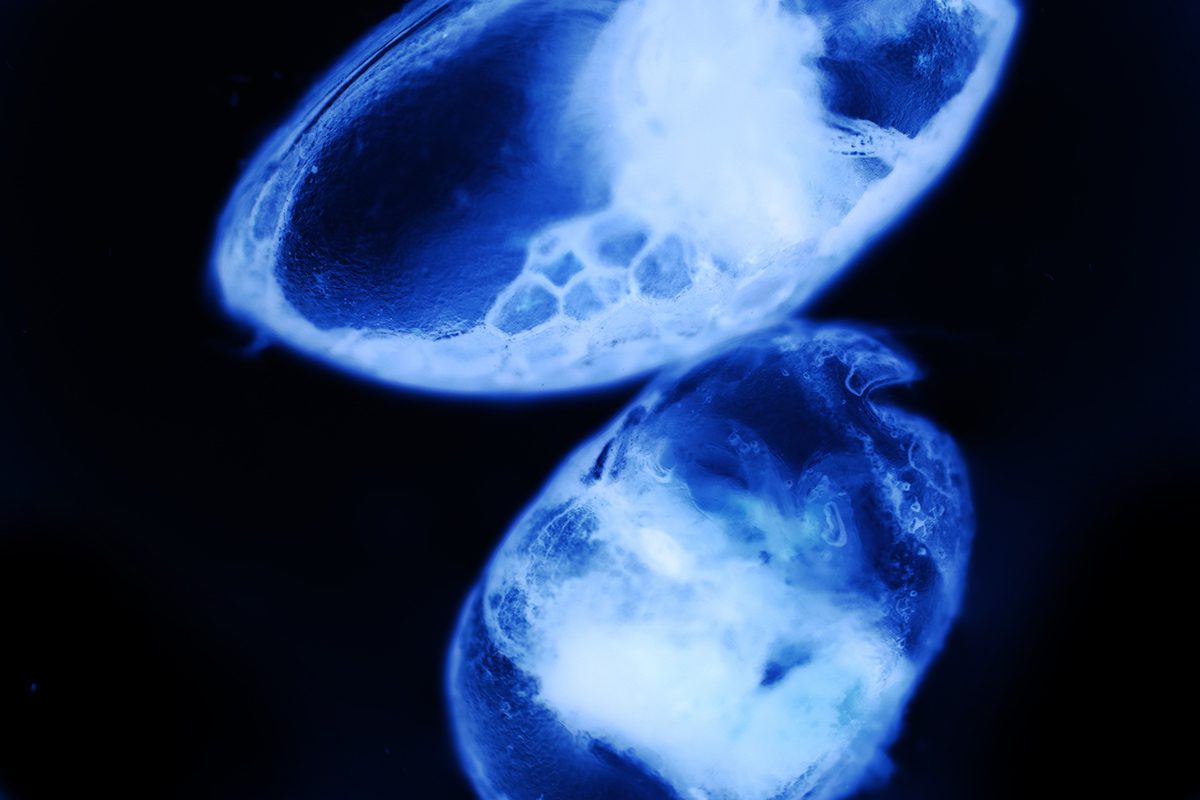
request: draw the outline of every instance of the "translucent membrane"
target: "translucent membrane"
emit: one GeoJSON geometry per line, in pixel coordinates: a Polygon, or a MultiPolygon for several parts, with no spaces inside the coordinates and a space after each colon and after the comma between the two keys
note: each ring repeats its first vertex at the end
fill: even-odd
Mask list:
{"type": "Polygon", "coordinates": [[[973,523],[963,464],[951,441],[926,421],[876,401],[879,388],[913,378],[912,366],[869,336],[847,328],[809,329],[790,324],[737,342],[708,360],[660,378],[605,430],[574,453],[513,525],[464,607],[448,662],[448,692],[462,758],[477,790],[485,800],[651,798],[754,800],[841,797],[885,764],[881,751],[897,730],[902,707],[945,636],[960,601],[973,523]]]}
{"type": "Polygon", "coordinates": [[[252,160],[223,214],[214,255],[216,277],[227,309],[271,336],[333,364],[391,383],[455,392],[522,393],[582,388],[633,376],[776,321],[802,304],[927,187],[960,148],[997,80],[1016,17],[1009,0],[626,0],[478,0],[419,4],[387,22],[344,58],[252,160]]]}

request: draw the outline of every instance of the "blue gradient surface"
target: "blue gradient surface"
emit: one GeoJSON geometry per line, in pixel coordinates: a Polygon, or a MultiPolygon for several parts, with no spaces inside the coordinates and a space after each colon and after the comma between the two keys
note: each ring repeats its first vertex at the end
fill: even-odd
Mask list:
{"type": "Polygon", "coordinates": [[[609,427],[572,454],[511,528],[464,607],[449,658],[447,685],[461,756],[476,789],[485,800],[553,798],[830,798],[844,795],[888,768],[882,750],[895,734],[905,702],[941,644],[960,603],[973,523],[963,464],[952,442],[926,421],[878,400],[879,389],[914,378],[913,366],[870,335],[848,328],[809,328],[793,324],[765,331],[658,379],[609,427]]]}
{"type": "Polygon", "coordinates": [[[1017,16],[1009,0],[735,0],[591,0],[569,3],[547,0],[420,2],[382,25],[341,61],[252,160],[224,211],[214,251],[214,272],[226,308],[273,339],[382,382],[438,391],[517,394],[579,389],[629,378],[784,318],[825,285],[928,187],[963,145],[998,77],[1017,16]]]}

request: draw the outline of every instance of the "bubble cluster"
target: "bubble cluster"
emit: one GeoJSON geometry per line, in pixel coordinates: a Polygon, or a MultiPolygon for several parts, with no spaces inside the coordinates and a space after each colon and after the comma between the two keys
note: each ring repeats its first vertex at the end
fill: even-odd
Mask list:
{"type": "Polygon", "coordinates": [[[523,393],[586,388],[655,369],[782,318],[803,304],[930,184],[960,148],[996,81],[1016,16],[1008,0],[586,0],[452,0],[420,3],[384,24],[338,64],[248,166],[223,216],[214,253],[215,276],[227,309],[274,339],[381,381],[425,389],[480,393],[523,393]]]}

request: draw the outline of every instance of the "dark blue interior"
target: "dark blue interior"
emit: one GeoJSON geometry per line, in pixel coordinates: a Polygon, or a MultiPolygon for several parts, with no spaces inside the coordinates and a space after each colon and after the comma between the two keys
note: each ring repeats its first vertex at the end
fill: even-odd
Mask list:
{"type": "Polygon", "coordinates": [[[935,3],[925,3],[904,38],[867,40],[855,36],[848,27],[835,27],[833,35],[826,42],[826,55],[818,61],[823,74],[823,96],[828,109],[847,117],[868,120],[884,128],[894,128],[909,136],[916,135],[947,101],[960,91],[976,65],[980,54],[980,44],[974,31],[975,15],[972,11],[955,12],[939,9],[935,3]]]}
{"type": "MultiPolygon", "coordinates": [[[[687,482],[698,506],[733,523],[740,512],[730,498],[750,490],[765,501],[784,502],[785,491],[802,499],[824,475],[849,497],[854,513],[855,540],[835,553],[848,584],[866,595],[878,598],[886,612],[886,624],[913,657],[920,658],[941,637],[938,627],[948,619],[943,588],[944,580],[932,555],[889,506],[882,482],[882,469],[893,469],[927,505],[937,495],[927,477],[910,465],[909,450],[931,447],[941,461],[921,465],[946,483],[959,506],[947,509],[940,538],[951,541],[970,532],[970,505],[956,453],[941,447],[934,431],[894,408],[879,414],[870,390],[856,391],[855,374],[867,374],[873,386],[886,385],[889,375],[905,374],[902,364],[873,366],[859,356],[879,356],[879,346],[864,338],[849,338],[835,355],[825,356],[811,343],[799,354],[784,354],[756,343],[746,344],[699,366],[683,377],[644,424],[651,438],[662,437],[677,442],[671,453],[673,472],[687,482]],[[796,476],[795,490],[781,484],[780,472],[796,476]],[[686,437],[677,431],[680,424],[686,424],[686,437]]],[[[755,529],[743,532],[746,541],[755,541],[755,529]]]]}
{"type": "MultiPolygon", "coordinates": [[[[479,323],[499,292],[521,271],[527,238],[551,220],[578,213],[587,182],[544,151],[536,110],[559,103],[554,71],[577,52],[589,26],[576,20],[523,20],[519,28],[503,16],[491,24],[497,30],[465,45],[430,73],[381,64],[376,70],[387,93],[363,109],[335,108],[346,120],[327,141],[312,143],[322,149],[314,171],[302,179],[280,251],[276,273],[288,300],[318,327],[382,328],[439,336],[455,335],[479,323]],[[567,35],[556,29],[570,24],[567,35]]],[[[346,92],[347,99],[366,93],[346,92]]]]}

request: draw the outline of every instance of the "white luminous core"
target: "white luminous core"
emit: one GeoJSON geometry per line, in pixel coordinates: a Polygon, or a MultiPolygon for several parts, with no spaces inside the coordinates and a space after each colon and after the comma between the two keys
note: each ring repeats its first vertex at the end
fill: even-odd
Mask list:
{"type": "Polygon", "coordinates": [[[811,330],[794,325],[747,336],[705,360],[663,375],[613,423],[568,459],[507,533],[466,605],[449,656],[447,686],[460,752],[474,785],[485,800],[561,796],[577,800],[705,798],[716,800],[835,800],[888,771],[884,750],[898,730],[902,708],[943,640],[960,601],[973,522],[962,463],[950,440],[923,420],[874,401],[874,389],[913,378],[912,366],[866,334],[848,329],[811,330]]]}
{"type": "Polygon", "coordinates": [[[592,0],[569,4],[544,0],[423,3],[391,20],[343,61],[251,163],[226,209],[213,258],[225,306],[270,336],[337,365],[395,385],[469,393],[525,393],[584,388],[628,378],[778,321],[805,303],[931,184],[961,148],[998,79],[1017,16],[1009,0],[592,0]]]}
{"type": "Polygon", "coordinates": [[[661,488],[640,500],[641,515],[606,507],[599,515],[596,542],[603,542],[606,566],[561,584],[553,593],[526,586],[538,608],[537,637],[547,645],[535,648],[517,661],[540,679],[540,698],[568,727],[633,749],[674,786],[713,797],[774,798],[805,772],[836,762],[880,716],[890,720],[911,681],[911,670],[890,641],[875,629],[871,612],[860,605],[787,583],[785,571],[765,565],[758,557],[727,546],[731,535],[713,520],[699,519],[684,493],[661,488]],[[764,665],[789,656],[804,663],[793,667],[773,685],[763,686],[764,665]],[[647,516],[680,535],[686,546],[663,529],[638,527],[647,516]]]}
{"type": "Polygon", "coordinates": [[[642,218],[659,239],[675,233],[716,256],[742,266],[794,243],[815,239],[845,213],[836,198],[857,195],[864,183],[847,160],[832,158],[815,63],[824,45],[818,29],[810,18],[789,14],[764,4],[698,0],[682,15],[675,0],[647,0],[622,6],[599,41],[583,79],[580,93],[602,118],[611,119],[611,134],[606,143],[614,169],[614,207],[621,213],[642,218]]]}

